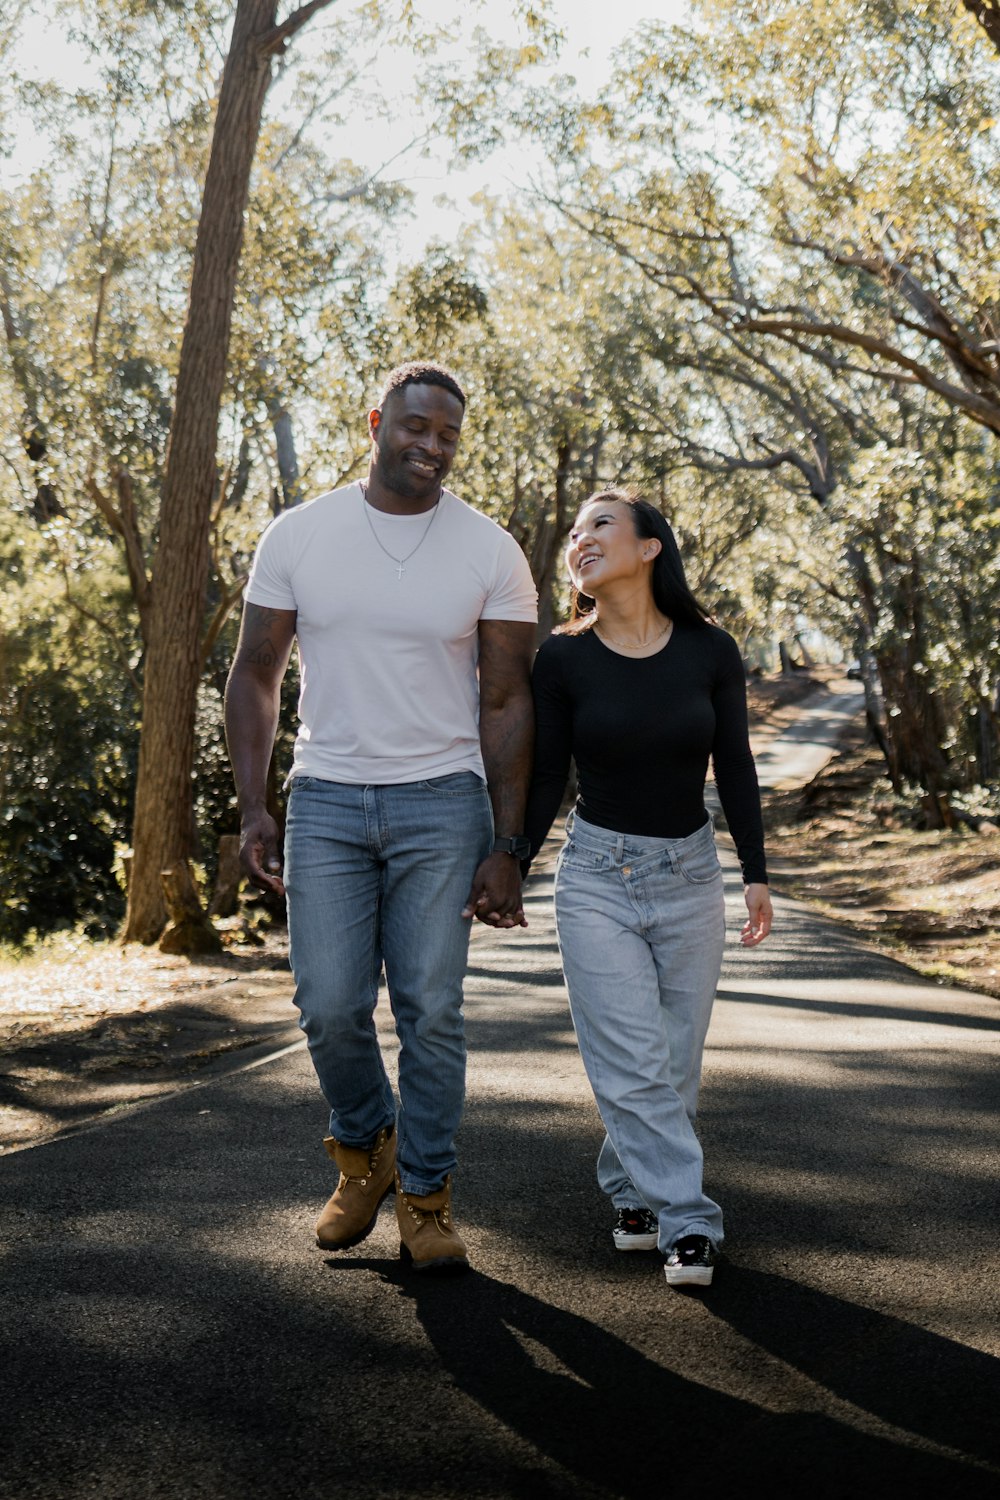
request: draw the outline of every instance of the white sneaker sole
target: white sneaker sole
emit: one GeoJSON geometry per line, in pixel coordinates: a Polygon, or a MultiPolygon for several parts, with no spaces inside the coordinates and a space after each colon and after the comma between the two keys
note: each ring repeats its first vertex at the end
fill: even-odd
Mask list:
{"type": "Polygon", "coordinates": [[[664,1266],[664,1272],[667,1283],[672,1286],[692,1285],[697,1286],[708,1286],[712,1284],[714,1267],[676,1267],[664,1266]]]}
{"type": "Polygon", "coordinates": [[[618,1251],[641,1251],[656,1250],[658,1243],[658,1235],[656,1231],[643,1234],[621,1234],[613,1232],[614,1245],[618,1251]]]}

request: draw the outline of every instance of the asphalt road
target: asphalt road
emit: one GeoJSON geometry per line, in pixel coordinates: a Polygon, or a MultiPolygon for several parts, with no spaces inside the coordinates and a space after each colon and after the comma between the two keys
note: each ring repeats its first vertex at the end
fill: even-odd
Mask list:
{"type": "MultiPolygon", "coordinates": [[[[849,932],[779,898],[777,933],[761,951],[741,952],[738,877],[727,855],[732,940],[707,1050],[701,1121],[709,1190],[727,1209],[727,1258],[707,1293],[671,1292],[654,1254],[617,1254],[592,1166],[602,1133],[569,1026],[551,919],[551,875],[534,877],[528,891],[529,930],[504,937],[477,930],[466,991],[471,1064],[455,1206],[476,1270],[460,1280],[426,1281],[401,1269],[391,1198],[368,1242],[339,1257],[315,1249],[310,1225],[332,1182],[322,1143],[326,1115],[301,1048],[62,1139],[0,1159],[0,1238],[3,1242],[0,1365],[0,1495],[5,1500],[180,1499],[344,1500],[671,1497],[682,1494],[949,1497],[998,1495],[1000,1454],[996,1208],[999,1005],[984,996],[924,984],[905,968],[854,944],[849,932]]],[[[385,1050],[396,1047],[382,1007],[385,1050]]]]}
{"type": "Polygon", "coordinates": [[[793,723],[778,737],[755,751],[755,759],[760,786],[773,789],[805,785],[831,757],[841,727],[845,721],[863,711],[864,694],[860,685],[847,683],[842,690],[805,701],[793,723]]]}

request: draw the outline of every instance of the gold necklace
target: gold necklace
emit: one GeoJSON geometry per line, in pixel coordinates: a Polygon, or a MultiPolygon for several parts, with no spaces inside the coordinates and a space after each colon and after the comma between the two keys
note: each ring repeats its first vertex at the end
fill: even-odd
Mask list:
{"type": "Polygon", "coordinates": [[[611,644],[627,650],[640,650],[652,644],[670,631],[673,624],[672,620],[668,620],[666,625],[659,631],[644,641],[637,643],[624,643],[609,635],[597,620],[594,628],[599,630],[599,637],[611,644]]]}

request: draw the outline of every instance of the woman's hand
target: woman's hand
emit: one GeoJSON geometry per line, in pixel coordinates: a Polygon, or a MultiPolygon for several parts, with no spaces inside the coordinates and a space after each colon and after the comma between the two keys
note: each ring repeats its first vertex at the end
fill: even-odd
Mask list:
{"type": "Polygon", "coordinates": [[[753,883],[743,887],[749,918],[742,929],[740,941],[743,946],[755,946],[764,940],[770,932],[773,918],[773,910],[768,885],[764,883],[753,883]]]}

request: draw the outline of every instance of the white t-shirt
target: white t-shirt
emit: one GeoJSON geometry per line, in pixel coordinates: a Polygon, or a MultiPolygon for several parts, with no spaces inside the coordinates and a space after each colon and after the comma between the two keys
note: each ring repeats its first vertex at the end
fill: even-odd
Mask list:
{"type": "Polygon", "coordinates": [[[260,542],[243,598],[256,606],[297,611],[297,634],[301,668],[300,721],[291,774],[362,785],[412,782],[467,769],[484,775],[478,730],[478,623],[480,619],[532,622],[537,619],[537,594],[521,548],[498,524],[444,490],[436,511],[401,517],[369,508],[357,482],[282,513],[271,523],[260,542]],[[401,578],[393,558],[407,559],[401,578]]]}

